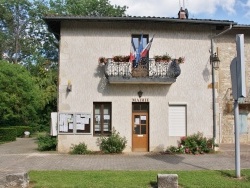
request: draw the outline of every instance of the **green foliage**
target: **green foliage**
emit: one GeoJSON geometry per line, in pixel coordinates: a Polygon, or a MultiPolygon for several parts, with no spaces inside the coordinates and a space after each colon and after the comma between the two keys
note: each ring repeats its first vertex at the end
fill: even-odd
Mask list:
{"type": "Polygon", "coordinates": [[[56,150],[57,142],[57,138],[49,135],[40,135],[37,137],[38,143],[38,150],[43,151],[49,151],[56,150]]]}
{"type": "Polygon", "coordinates": [[[14,126],[10,128],[15,128],[17,133],[17,137],[23,137],[24,136],[24,132],[27,131],[29,131],[31,134],[33,132],[33,128],[29,126],[14,126]]]}
{"type": "Polygon", "coordinates": [[[0,142],[10,141],[14,141],[16,140],[17,132],[15,128],[0,128],[0,142]]]}
{"type": "Polygon", "coordinates": [[[87,145],[83,142],[81,143],[80,143],[76,145],[73,144],[71,147],[71,152],[69,153],[74,154],[78,154],[82,155],[92,153],[87,149],[87,145]]]}
{"type": "Polygon", "coordinates": [[[125,16],[125,12],[128,7],[126,6],[119,6],[110,4],[110,0],[64,0],[66,1],[59,0],[55,0],[53,1],[49,1],[50,7],[50,11],[49,9],[48,14],[71,15],[91,16],[95,16],[99,17],[104,16],[125,16]]]}
{"type": "Polygon", "coordinates": [[[32,40],[31,38],[27,36],[27,28],[29,28],[29,24],[31,23],[28,22],[29,16],[29,11],[31,8],[31,3],[27,0],[21,0],[17,1],[11,0],[1,0],[1,7],[4,11],[2,16],[0,16],[0,22],[4,23],[4,27],[0,27],[0,31],[4,36],[5,34],[5,39],[3,45],[4,48],[3,51],[5,54],[5,59],[12,63],[17,63],[21,61],[32,53],[35,49],[32,45],[32,40]]]}
{"type": "Polygon", "coordinates": [[[180,147],[170,146],[169,148],[168,146],[167,152],[172,153],[185,153],[184,147],[180,147]]]}
{"type": "Polygon", "coordinates": [[[38,120],[37,112],[41,107],[42,99],[41,92],[35,82],[35,81],[30,74],[25,68],[20,65],[16,64],[11,64],[0,60],[0,107],[1,105],[0,112],[0,124],[11,125],[16,124],[20,124],[27,125],[32,123],[38,120]]]}
{"type": "Polygon", "coordinates": [[[186,153],[199,154],[208,153],[212,151],[214,146],[218,146],[218,145],[214,143],[213,139],[208,139],[205,137],[203,137],[203,134],[199,132],[197,133],[196,133],[186,137],[182,137],[180,143],[178,147],[171,146],[167,148],[167,152],[174,153],[186,153]]]}
{"type": "Polygon", "coordinates": [[[101,137],[99,140],[99,144],[100,150],[104,152],[105,153],[120,153],[125,149],[127,141],[125,137],[121,137],[119,132],[116,132],[116,130],[113,130],[111,135],[108,137],[101,137]]]}

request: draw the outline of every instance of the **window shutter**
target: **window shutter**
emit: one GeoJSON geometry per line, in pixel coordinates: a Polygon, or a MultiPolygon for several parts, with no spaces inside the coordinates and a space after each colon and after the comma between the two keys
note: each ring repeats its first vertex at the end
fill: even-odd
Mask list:
{"type": "Polygon", "coordinates": [[[186,136],[186,106],[178,105],[174,106],[173,104],[173,106],[169,106],[169,136],[186,136]]]}

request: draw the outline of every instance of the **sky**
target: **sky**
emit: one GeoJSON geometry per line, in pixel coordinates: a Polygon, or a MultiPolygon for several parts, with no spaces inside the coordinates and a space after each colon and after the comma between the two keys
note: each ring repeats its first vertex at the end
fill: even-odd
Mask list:
{"type": "Polygon", "coordinates": [[[203,19],[224,20],[228,20],[236,22],[239,24],[250,25],[250,0],[110,0],[111,5],[119,5],[123,6],[125,5],[129,7],[126,12],[127,15],[134,16],[144,16],[167,17],[173,17],[177,18],[180,7],[184,7],[188,9],[189,13],[189,18],[194,19],[203,19]]]}

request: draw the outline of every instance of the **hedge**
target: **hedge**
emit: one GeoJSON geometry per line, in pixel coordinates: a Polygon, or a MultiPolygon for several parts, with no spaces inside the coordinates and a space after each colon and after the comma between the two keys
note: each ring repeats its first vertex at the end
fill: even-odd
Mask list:
{"type": "Polygon", "coordinates": [[[0,141],[2,142],[11,141],[15,141],[16,139],[17,134],[17,130],[14,128],[0,128],[0,141]]]}
{"type": "Polygon", "coordinates": [[[23,137],[24,136],[24,132],[27,131],[29,131],[31,134],[33,132],[33,128],[29,126],[14,126],[10,128],[15,128],[17,132],[17,137],[23,137]]]}

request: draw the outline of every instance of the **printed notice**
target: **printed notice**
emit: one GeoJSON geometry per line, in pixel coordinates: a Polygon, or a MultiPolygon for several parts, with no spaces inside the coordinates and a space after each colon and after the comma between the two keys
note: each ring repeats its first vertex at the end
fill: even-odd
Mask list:
{"type": "Polygon", "coordinates": [[[77,127],[76,125],[77,130],[85,130],[85,124],[77,124],[77,127]]]}
{"type": "Polygon", "coordinates": [[[73,129],[73,123],[69,123],[69,129],[73,129]]]}
{"type": "Polygon", "coordinates": [[[76,117],[76,122],[81,122],[81,115],[77,114],[76,117]]]}
{"type": "Polygon", "coordinates": [[[104,115],[104,120],[110,120],[110,115],[104,115]]]}
{"type": "Polygon", "coordinates": [[[96,121],[98,121],[99,123],[100,119],[100,115],[96,115],[95,117],[96,121]]]}
{"type": "Polygon", "coordinates": [[[138,124],[140,123],[140,118],[135,118],[135,122],[133,123],[138,124]]]}
{"type": "Polygon", "coordinates": [[[146,116],[141,116],[141,120],[146,120],[146,116]]]}

